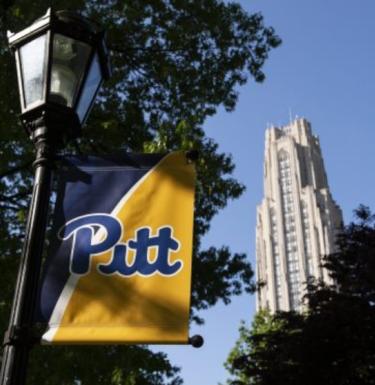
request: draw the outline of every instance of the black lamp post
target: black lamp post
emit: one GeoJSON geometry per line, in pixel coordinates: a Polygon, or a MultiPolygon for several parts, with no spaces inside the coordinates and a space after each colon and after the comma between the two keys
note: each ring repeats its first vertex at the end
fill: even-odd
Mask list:
{"type": "Polygon", "coordinates": [[[47,215],[50,194],[51,172],[56,149],[63,146],[66,142],[81,135],[81,127],[88,115],[102,81],[110,76],[110,70],[103,32],[92,22],[74,13],[65,11],[53,12],[49,10],[44,16],[37,20],[29,27],[18,33],[8,35],[10,46],[13,50],[16,58],[22,122],[35,146],[36,151],[34,187],[26,229],[26,233],[17,280],[8,330],[5,335],[0,378],[0,385],[23,385],[25,381],[29,349],[37,339],[33,336],[32,329],[47,215]]]}

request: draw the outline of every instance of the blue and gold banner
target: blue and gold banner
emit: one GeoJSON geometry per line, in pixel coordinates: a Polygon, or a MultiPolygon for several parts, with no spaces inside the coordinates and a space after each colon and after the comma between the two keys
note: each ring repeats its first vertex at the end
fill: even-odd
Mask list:
{"type": "Polygon", "coordinates": [[[52,250],[47,261],[40,293],[39,308],[39,318],[48,325],[41,342],[52,344],[188,343],[188,329],[190,302],[192,241],[195,174],[194,167],[182,151],[165,155],[124,155],[117,157],[66,157],[65,165],[59,172],[60,186],[56,202],[55,223],[51,241],[52,250]]]}

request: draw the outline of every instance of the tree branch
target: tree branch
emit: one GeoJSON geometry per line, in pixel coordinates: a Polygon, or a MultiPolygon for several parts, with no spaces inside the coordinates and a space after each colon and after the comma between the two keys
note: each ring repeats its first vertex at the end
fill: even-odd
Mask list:
{"type": "Polygon", "coordinates": [[[125,48],[114,45],[109,45],[108,48],[110,51],[120,53],[127,53],[130,51],[148,51],[153,53],[164,52],[183,52],[188,50],[185,48],[177,48],[173,49],[169,48],[162,48],[158,49],[147,47],[133,47],[125,48]]]}
{"type": "Polygon", "coordinates": [[[1,179],[10,175],[14,174],[23,170],[27,168],[31,165],[33,161],[28,161],[25,163],[20,165],[13,168],[9,169],[6,171],[2,173],[0,173],[0,179],[1,179]]]}
{"type": "Polygon", "coordinates": [[[20,192],[10,196],[5,195],[1,195],[0,197],[0,201],[5,201],[12,202],[15,200],[21,199],[27,197],[32,191],[31,187],[30,189],[20,192]]]}

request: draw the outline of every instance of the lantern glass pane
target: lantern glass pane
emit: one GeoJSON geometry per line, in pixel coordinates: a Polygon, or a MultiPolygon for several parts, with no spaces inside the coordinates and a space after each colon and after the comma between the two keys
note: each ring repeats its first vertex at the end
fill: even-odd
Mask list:
{"type": "Polygon", "coordinates": [[[43,94],[45,78],[45,66],[46,44],[46,35],[42,35],[37,38],[27,43],[20,48],[20,55],[24,101],[26,110],[31,105],[42,100],[43,98],[43,94]]]}
{"type": "Polygon", "coordinates": [[[88,44],[81,42],[60,34],[54,34],[53,46],[51,76],[50,91],[49,100],[55,103],[61,104],[72,108],[81,83],[90,53],[90,47],[88,44]]]}
{"type": "Polygon", "coordinates": [[[98,89],[100,85],[102,79],[99,61],[98,54],[95,54],[92,64],[85,82],[80,101],[79,102],[77,110],[77,113],[82,123],[90,107],[98,89]]]}

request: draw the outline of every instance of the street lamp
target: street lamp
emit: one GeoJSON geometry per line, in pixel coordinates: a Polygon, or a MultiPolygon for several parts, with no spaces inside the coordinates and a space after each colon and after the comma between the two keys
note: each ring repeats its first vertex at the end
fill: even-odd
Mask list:
{"type": "Polygon", "coordinates": [[[36,340],[32,332],[33,318],[36,300],[50,192],[51,174],[56,148],[61,147],[68,141],[81,136],[81,127],[86,120],[102,81],[110,76],[110,70],[103,32],[93,22],[74,13],[66,11],[55,12],[48,10],[46,14],[27,28],[15,34],[8,33],[9,43],[16,57],[19,92],[20,96],[22,122],[36,148],[36,159],[34,163],[35,175],[33,193],[28,218],[25,237],[8,330],[5,334],[0,381],[0,385],[23,385],[25,381],[29,349],[36,340]]]}
{"type": "Polygon", "coordinates": [[[74,13],[66,11],[52,12],[50,8],[46,14],[27,28],[14,34],[8,32],[9,45],[14,51],[16,59],[22,118],[24,124],[30,135],[33,131],[33,122],[41,117],[54,125],[54,135],[69,139],[80,136],[80,128],[86,119],[102,81],[110,76],[110,70],[103,32],[92,22],[74,13]]]}

